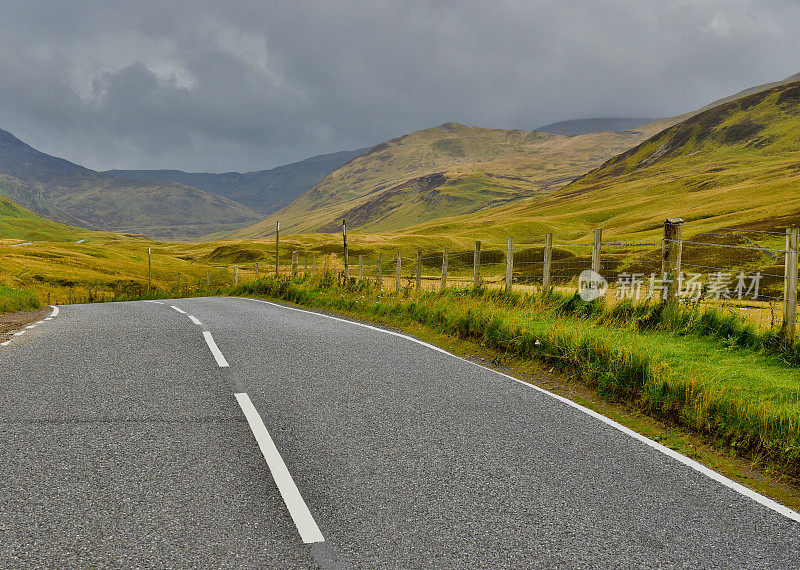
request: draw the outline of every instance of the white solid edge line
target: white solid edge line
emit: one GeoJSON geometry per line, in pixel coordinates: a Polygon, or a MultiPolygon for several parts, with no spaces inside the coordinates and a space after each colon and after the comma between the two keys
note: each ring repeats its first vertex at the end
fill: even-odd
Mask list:
{"type": "Polygon", "coordinates": [[[194,324],[198,325],[202,325],[202,323],[195,317],[191,315],[188,315],[188,317],[194,324]]]}
{"type": "Polygon", "coordinates": [[[354,321],[258,299],[244,298],[286,309],[302,312],[351,324],[403,338],[460,360],[516,382],[551,397],[600,421],[635,439],[732,490],[796,522],[800,522],[800,513],[722,475],[700,463],[685,456],[614,421],[607,417],[562,396],[555,394],[535,385],[460,357],[436,346],[405,334],[392,331],[354,321]]]}
{"type": "Polygon", "coordinates": [[[302,540],[305,544],[324,542],[324,538],[292,478],[290,473],[266,428],[261,417],[253,405],[247,393],[236,393],[235,396],[245,416],[268,466],[273,478],[295,524],[302,540]]]}
{"type": "Polygon", "coordinates": [[[164,305],[165,303],[159,301],[151,300],[145,300],[142,302],[146,302],[151,303],[164,305]]]}
{"type": "Polygon", "coordinates": [[[51,305],[51,306],[53,310],[50,315],[51,318],[57,316],[59,313],[60,312],[58,307],[56,306],[51,305]]]}
{"type": "Polygon", "coordinates": [[[12,341],[8,340],[1,343],[0,342],[0,346],[6,346],[10,344],[11,342],[12,341]]]}
{"type": "Polygon", "coordinates": [[[186,312],[179,308],[173,305],[171,305],[171,308],[178,312],[182,314],[186,314],[186,312]]]}
{"type": "Polygon", "coordinates": [[[28,329],[32,329],[36,328],[37,325],[33,324],[34,325],[29,325],[24,328],[28,329]]]}
{"type": "Polygon", "coordinates": [[[17,332],[13,333],[15,337],[16,336],[21,336],[27,332],[26,330],[24,330],[17,332]]]}
{"type": "Polygon", "coordinates": [[[217,363],[219,367],[230,367],[227,361],[216,344],[210,332],[208,331],[203,331],[203,335],[209,348],[217,363]]]}

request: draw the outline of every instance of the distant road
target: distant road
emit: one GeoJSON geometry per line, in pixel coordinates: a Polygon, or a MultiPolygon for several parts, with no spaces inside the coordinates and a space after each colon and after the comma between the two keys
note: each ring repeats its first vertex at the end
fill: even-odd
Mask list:
{"type": "Polygon", "coordinates": [[[799,515],[667,455],[658,447],[549,394],[397,333],[264,302],[233,298],[203,298],[172,301],[71,305],[0,347],[0,442],[0,567],[172,566],[305,568],[590,567],[707,567],[790,568],[800,561],[799,515]]]}

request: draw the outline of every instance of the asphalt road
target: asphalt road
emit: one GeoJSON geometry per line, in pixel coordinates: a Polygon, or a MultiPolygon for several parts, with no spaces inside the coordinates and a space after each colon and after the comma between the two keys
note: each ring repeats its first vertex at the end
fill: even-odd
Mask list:
{"type": "Polygon", "coordinates": [[[207,298],[167,301],[67,306],[0,349],[0,567],[201,567],[340,568],[658,567],[787,568],[800,566],[800,523],[761,497],[751,497],[578,408],[524,384],[402,336],[332,318],[248,299],[207,298]]]}

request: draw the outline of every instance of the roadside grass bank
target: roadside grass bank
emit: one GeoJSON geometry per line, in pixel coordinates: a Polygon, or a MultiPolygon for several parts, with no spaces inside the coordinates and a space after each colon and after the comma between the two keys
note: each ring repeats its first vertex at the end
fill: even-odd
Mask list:
{"type": "Polygon", "coordinates": [[[326,309],[401,327],[418,324],[431,332],[481,345],[498,356],[533,361],[574,376],[606,402],[621,403],[652,417],[709,439],[723,453],[745,457],[766,471],[797,481],[800,476],[800,370],[792,365],[794,347],[783,347],[766,334],[755,334],[746,324],[720,313],[680,309],[670,313],[657,305],[586,303],[569,295],[512,293],[478,288],[415,293],[407,289],[398,293],[379,292],[365,283],[352,283],[347,287],[337,286],[331,276],[307,281],[265,278],[229,290],[232,295],[251,295],[279,299],[314,308],[326,309]]]}
{"type": "Polygon", "coordinates": [[[25,311],[38,309],[42,306],[36,293],[32,291],[24,289],[17,289],[0,285],[0,314],[25,311]]]}

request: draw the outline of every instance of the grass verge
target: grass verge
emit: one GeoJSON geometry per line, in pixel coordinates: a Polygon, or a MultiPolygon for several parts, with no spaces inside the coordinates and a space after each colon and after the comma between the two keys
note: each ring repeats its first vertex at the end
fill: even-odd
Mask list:
{"type": "Polygon", "coordinates": [[[16,289],[6,286],[0,285],[0,314],[14,312],[33,310],[40,308],[41,304],[35,292],[24,289],[16,289]]]}

